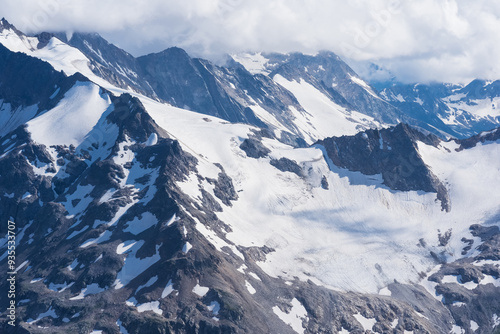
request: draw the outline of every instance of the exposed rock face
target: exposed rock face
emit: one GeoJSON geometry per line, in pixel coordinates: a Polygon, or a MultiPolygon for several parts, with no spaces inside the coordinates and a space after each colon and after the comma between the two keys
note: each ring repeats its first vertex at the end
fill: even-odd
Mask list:
{"type": "Polygon", "coordinates": [[[294,161],[283,157],[279,159],[272,159],[270,162],[271,165],[284,172],[290,172],[294,173],[299,176],[302,176],[302,172],[300,166],[294,161]]]}
{"type": "MultiPolygon", "coordinates": [[[[277,251],[278,247],[234,245],[227,236],[235,225],[221,212],[238,206],[245,197],[235,176],[225,170],[223,164],[212,164],[183,150],[181,144],[155,123],[140,101],[129,94],[114,96],[108,92],[111,104],[79,145],[44,145],[37,142],[24,123],[58,103],[75,81],[87,81],[82,75],[66,77],[41,61],[3,49],[0,45],[0,99],[16,108],[13,120],[31,105],[38,105],[36,111],[0,131],[0,184],[0,265],[6,266],[6,220],[15,220],[17,233],[17,327],[8,326],[5,309],[9,301],[6,294],[0,292],[0,329],[2,333],[146,333],[364,333],[449,333],[459,325],[465,333],[491,333],[499,329],[500,233],[497,216],[481,225],[471,225],[472,237],[462,239],[463,247],[452,259],[445,248],[455,241],[451,230],[438,231],[435,242],[443,252],[434,253],[436,268],[428,277],[422,272],[420,281],[407,284],[391,283],[382,295],[331,290],[306,279],[272,277],[262,270],[262,262],[277,251]],[[202,169],[212,169],[211,177],[205,176],[202,169]]],[[[75,34],[70,42],[82,49],[91,59],[95,71],[120,87],[130,86],[148,96],[198,108],[233,121],[259,124],[260,120],[247,108],[248,96],[276,113],[276,119],[291,131],[283,131],[275,146],[307,146],[294,131],[293,118],[287,118],[286,109],[297,102],[292,95],[263,74],[252,75],[237,63],[220,68],[205,61],[191,58],[178,48],[138,60],[108,44],[97,35],[75,34]],[[180,66],[169,70],[160,66],[167,61],[180,66]]],[[[320,143],[335,166],[371,175],[381,174],[385,186],[398,191],[419,190],[437,193],[444,209],[450,209],[446,189],[420,158],[416,141],[438,146],[439,139],[402,124],[389,129],[364,131],[358,135],[324,139],[320,143]]],[[[269,66],[279,74],[296,79],[305,75],[304,66],[311,72],[306,79],[340,104],[354,106],[349,100],[360,93],[365,99],[356,108],[371,108],[374,117],[384,117],[385,104],[370,98],[368,90],[356,91],[348,75],[334,87],[330,76],[333,72],[352,74],[346,66],[332,55],[323,53],[315,57],[271,55],[269,66]]],[[[261,124],[263,129],[250,128],[248,138],[234,140],[232,148],[248,162],[300,176],[286,179],[307,183],[307,166],[295,156],[277,158],[265,139],[276,140],[275,132],[261,124]]],[[[482,142],[498,140],[498,130],[458,142],[464,150],[482,142]]],[[[324,170],[320,170],[314,188],[331,189],[324,170]]],[[[7,291],[6,270],[0,273],[0,291],[7,291]]],[[[52,33],[38,36],[40,49],[52,38],[52,33]]],[[[327,169],[320,154],[307,156],[327,169]]],[[[0,30],[14,28],[2,19],[0,30]]]]}
{"type": "MultiPolygon", "coordinates": [[[[49,39],[54,36],[71,46],[75,47],[83,53],[91,61],[91,68],[94,73],[121,88],[133,87],[137,92],[157,99],[157,95],[147,81],[141,78],[142,71],[137,62],[136,58],[125,51],[108,42],[97,33],[80,33],[76,32],[71,35],[69,41],[66,33],[50,34],[43,39],[49,39]]],[[[42,35],[37,35],[40,39],[42,35]]]]}
{"type": "Polygon", "coordinates": [[[248,107],[256,103],[275,114],[275,116],[290,127],[290,132],[296,132],[287,112],[289,105],[301,110],[300,106],[293,95],[275,83],[270,78],[263,76],[253,76],[240,66],[219,67],[205,60],[190,57],[184,50],[173,47],[162,52],[135,58],[126,52],[109,43],[97,34],[90,34],[74,33],[69,41],[65,34],[50,35],[58,38],[81,51],[91,60],[92,72],[121,88],[131,87],[138,92],[147,96],[165,101],[175,106],[218,117],[233,122],[240,122],[263,127],[268,126],[248,107]]]}
{"type": "Polygon", "coordinates": [[[461,144],[460,145],[459,150],[468,149],[474,147],[480,143],[490,142],[494,142],[499,140],[500,138],[500,128],[499,130],[498,128],[493,130],[485,132],[479,134],[466,139],[457,140],[457,143],[461,144]]]}
{"type": "Polygon", "coordinates": [[[313,57],[297,53],[287,54],[264,54],[267,60],[266,68],[260,74],[250,73],[240,64],[231,59],[223,66],[216,65],[206,60],[191,57],[183,50],[176,47],[137,58],[109,43],[97,34],[74,33],[68,41],[66,34],[45,34],[37,35],[42,44],[53,36],[79,49],[91,61],[91,68],[94,73],[121,88],[131,88],[140,93],[155,99],[163,100],[175,106],[218,117],[233,122],[240,122],[263,127],[274,127],[274,123],[264,119],[255,112],[255,108],[263,108],[288,130],[281,133],[283,141],[296,145],[298,140],[305,138],[294,122],[295,117],[291,111],[292,108],[304,114],[304,110],[293,94],[272,80],[277,74],[291,81],[304,81],[312,85],[333,102],[350,110],[355,110],[372,117],[377,121],[388,124],[403,122],[422,127],[439,135],[443,132],[453,134],[453,130],[440,123],[437,130],[426,122],[408,112],[403,113],[382,98],[374,88],[363,82],[351,68],[337,56],[330,52],[321,52],[313,57]]]}
{"type": "Polygon", "coordinates": [[[443,210],[450,211],[450,204],[446,188],[425,164],[419,154],[416,142],[418,140],[430,145],[437,145],[440,140],[434,135],[426,136],[404,124],[400,124],[393,128],[378,130],[369,130],[353,136],[331,137],[316,143],[324,146],[329,159],[337,166],[353,171],[358,171],[366,175],[381,174],[385,185],[392,189],[405,191],[418,190],[437,193],[437,198],[441,201],[443,210]]]}
{"type": "Polygon", "coordinates": [[[500,243],[500,229],[496,226],[487,227],[479,225],[473,225],[470,229],[473,235],[481,239],[481,244],[478,248],[479,252],[476,256],[441,265],[437,272],[430,276],[427,280],[433,282],[436,296],[442,296],[442,302],[449,310],[454,322],[468,333],[476,332],[472,324],[480,324],[486,328],[491,328],[493,334],[498,325],[496,312],[500,309],[500,300],[492,297],[500,288],[493,283],[494,279],[500,278],[500,268],[492,263],[500,258],[498,250],[500,243]],[[477,312],[474,310],[482,310],[477,312]]]}
{"type": "Polygon", "coordinates": [[[377,96],[376,91],[367,84],[363,85],[357,84],[362,81],[352,69],[343,61],[338,56],[331,52],[324,51],[312,56],[295,53],[285,55],[277,54],[264,54],[269,58],[268,67],[272,72],[270,74],[271,77],[278,74],[290,80],[297,80],[300,78],[308,82],[323,92],[338,104],[374,117],[376,120],[392,124],[397,120],[400,122],[405,120],[405,116],[397,109],[377,96]]]}
{"type": "Polygon", "coordinates": [[[145,78],[151,83],[158,96],[168,102],[174,105],[192,110],[198,110],[204,113],[222,118],[232,122],[242,122],[249,123],[250,118],[254,123],[257,119],[250,109],[248,119],[243,112],[244,108],[231,98],[225,91],[216,81],[214,77],[207,67],[200,60],[191,58],[184,50],[177,48],[171,48],[159,53],[146,56],[139,58],[138,62],[145,73],[145,78]]]}
{"type": "MultiPolygon", "coordinates": [[[[19,128],[17,137],[19,149],[0,160],[2,170],[11,172],[0,174],[0,192],[11,195],[0,200],[2,221],[12,217],[23,231],[19,241],[18,262],[29,262],[18,275],[19,300],[30,300],[18,306],[18,327],[30,333],[43,333],[46,326],[54,333],[87,333],[93,330],[116,333],[123,327],[130,333],[295,333],[278,315],[304,309],[306,313],[300,320],[307,333],[334,332],[346,329],[353,333],[364,332],[364,325],[359,322],[359,316],[377,320],[373,330],[413,331],[417,333],[448,333],[449,317],[446,313],[430,322],[420,318],[405,301],[391,300],[387,297],[335,292],[308,282],[295,281],[291,283],[266,275],[255,262],[274,250],[256,247],[218,250],[195,228],[199,224],[209,227],[230,246],[224,236],[228,226],[217,218],[215,205],[228,206],[238,198],[231,181],[220,165],[218,178],[205,180],[214,185],[213,195],[205,191],[202,201],[196,201],[182,192],[178,186],[190,173],[196,173],[197,160],[182,150],[177,142],[168,138],[147,114],[139,101],[126,94],[113,99],[114,110],[103,120],[117,127],[116,139],[105,157],[101,151],[112,137],[90,140],[76,148],[58,147],[56,157],[44,147],[32,142],[24,129],[19,128]],[[149,146],[145,144],[154,132],[158,137],[157,143],[149,146]],[[44,175],[34,169],[35,165],[55,172],[44,175]]],[[[277,160],[276,166],[292,172],[296,165],[287,160],[277,160]]],[[[432,297],[423,295],[422,303],[433,308],[432,297]]],[[[425,314],[431,314],[430,309],[421,308],[425,314]]],[[[4,324],[3,331],[8,332],[11,328],[4,324]]],[[[0,296],[3,306],[6,301],[5,296],[0,296]]],[[[6,288],[3,279],[0,288],[6,288]]]]}
{"type": "Polygon", "coordinates": [[[271,152],[268,148],[264,146],[258,138],[249,138],[244,140],[240,147],[247,155],[248,157],[255,158],[261,158],[266,156],[271,152]]]}

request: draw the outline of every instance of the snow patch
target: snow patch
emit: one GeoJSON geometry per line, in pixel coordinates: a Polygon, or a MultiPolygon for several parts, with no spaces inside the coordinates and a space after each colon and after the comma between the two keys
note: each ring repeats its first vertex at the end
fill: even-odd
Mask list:
{"type": "Polygon", "coordinates": [[[107,241],[111,238],[112,232],[106,230],[99,235],[99,237],[93,239],[89,239],[83,243],[78,247],[82,248],[86,248],[94,244],[102,243],[103,242],[107,241]]]}
{"type": "Polygon", "coordinates": [[[137,304],[137,309],[139,313],[145,312],[147,311],[151,311],[162,316],[163,312],[159,307],[160,303],[159,301],[153,301],[151,302],[138,305],[137,304]]]}
{"type": "Polygon", "coordinates": [[[220,304],[216,301],[212,301],[208,307],[207,305],[208,310],[212,312],[214,315],[218,315],[218,314],[220,310],[220,304]]]}
{"type": "Polygon", "coordinates": [[[500,326],[500,316],[496,315],[498,314],[493,314],[492,318],[493,324],[493,328],[498,327],[496,326],[500,326]]]}
{"type": "Polygon", "coordinates": [[[101,204],[109,201],[117,190],[113,188],[109,189],[101,196],[101,197],[98,202],[99,206],[101,204]]]}
{"type": "Polygon", "coordinates": [[[196,294],[201,297],[205,296],[208,293],[209,289],[208,287],[204,287],[199,285],[199,280],[198,283],[193,287],[192,292],[196,294]]]}
{"type": "Polygon", "coordinates": [[[470,322],[470,326],[473,332],[474,332],[478,331],[476,330],[479,329],[479,326],[475,321],[471,320],[470,322]]]}
{"type": "Polygon", "coordinates": [[[250,294],[255,294],[256,292],[255,288],[247,281],[245,281],[245,285],[250,294]]]}
{"type": "Polygon", "coordinates": [[[122,268],[118,274],[116,279],[113,285],[115,289],[119,289],[125,286],[132,280],[143,272],[150,267],[160,260],[159,249],[161,245],[156,245],[156,252],[150,257],[142,258],[137,258],[136,255],[137,251],[143,246],[144,242],[142,239],[141,241],[135,242],[128,250],[127,256],[124,260],[124,264],[122,268]]]}
{"type": "Polygon", "coordinates": [[[246,70],[252,74],[262,74],[267,75],[269,72],[266,67],[266,65],[269,60],[260,53],[256,53],[252,54],[248,53],[243,53],[241,54],[236,54],[230,55],[234,60],[242,65],[246,70]]]}
{"type": "Polygon", "coordinates": [[[245,271],[244,270],[248,268],[245,264],[242,264],[238,269],[237,267],[237,271],[242,272],[240,273],[245,274],[245,271]]]}
{"type": "Polygon", "coordinates": [[[385,287],[379,291],[379,295],[387,296],[391,296],[392,294],[392,292],[387,288],[389,287],[385,287]]]}
{"type": "Polygon", "coordinates": [[[259,281],[261,281],[260,277],[256,274],[252,272],[248,272],[248,275],[259,281]]]}
{"type": "Polygon", "coordinates": [[[461,327],[456,325],[453,325],[450,334],[465,334],[466,331],[461,327]]]}
{"type": "Polygon", "coordinates": [[[490,275],[485,275],[483,279],[478,283],[481,285],[492,284],[496,287],[500,287],[500,278],[496,278],[490,275]]]}
{"type": "Polygon", "coordinates": [[[69,271],[73,271],[79,264],[79,263],[78,259],[74,259],[74,260],[71,264],[67,266],[67,268],[69,271]]]}
{"type": "Polygon", "coordinates": [[[167,284],[162,293],[161,298],[164,298],[171,294],[174,290],[175,291],[173,287],[173,283],[171,279],[170,279],[167,284]]]}
{"type": "Polygon", "coordinates": [[[55,311],[51,306],[47,311],[38,315],[37,319],[34,320],[30,318],[26,322],[31,325],[32,324],[34,324],[40,320],[46,317],[51,317],[55,319],[58,318],[58,317],[55,311]]]}
{"type": "Polygon", "coordinates": [[[143,214],[142,212],[142,217],[136,217],[131,221],[126,223],[126,228],[122,231],[127,232],[129,232],[135,235],[137,235],[143,232],[152,227],[157,225],[158,221],[158,220],[155,215],[149,212],[144,212],[143,214]]]}
{"type": "Polygon", "coordinates": [[[362,315],[363,314],[358,313],[356,314],[353,315],[353,316],[363,327],[365,331],[371,331],[374,325],[376,324],[377,320],[373,318],[367,318],[362,315]]]}
{"type": "Polygon", "coordinates": [[[145,144],[147,145],[145,146],[152,146],[157,144],[158,140],[158,135],[156,133],[152,133],[149,137],[145,144]]]}
{"type": "Polygon", "coordinates": [[[158,279],[158,276],[153,276],[155,277],[151,277],[145,284],[140,286],[136,289],[136,293],[142,289],[145,288],[152,286],[158,279]]]}
{"type": "Polygon", "coordinates": [[[469,290],[474,290],[479,285],[471,281],[464,283],[462,281],[461,275],[456,276],[454,275],[445,275],[441,280],[442,283],[455,283],[459,284],[465,288],[469,290]]]}
{"type": "Polygon", "coordinates": [[[30,192],[26,192],[26,193],[22,195],[21,200],[24,200],[29,198],[33,196],[30,192]]]}
{"type": "MultiPolygon", "coordinates": [[[[228,243],[219,237],[214,231],[209,229],[204,225],[195,217],[190,216],[195,220],[196,224],[195,227],[217,250],[221,252],[225,252],[222,248],[226,247],[230,249],[234,254],[243,260],[245,260],[244,255],[237,249],[235,245],[228,243]]],[[[246,268],[246,267],[241,270],[246,268]]]]}
{"type": "Polygon", "coordinates": [[[116,323],[119,328],[120,333],[123,334],[129,334],[129,333],[125,327],[123,326],[122,321],[118,319],[116,322],[116,323]]]}
{"type": "Polygon", "coordinates": [[[106,290],[105,288],[100,288],[98,283],[95,283],[88,285],[86,288],[82,289],[79,295],[69,298],[69,300],[80,300],[85,298],[86,296],[91,295],[97,294],[102,292],[106,290]]]}
{"type": "Polygon", "coordinates": [[[274,306],[272,309],[275,314],[285,323],[291,326],[294,331],[300,334],[304,333],[305,329],[302,325],[303,321],[308,321],[307,312],[303,305],[295,298],[291,301],[292,307],[289,313],[282,312],[278,306],[274,306]]]}
{"type": "Polygon", "coordinates": [[[82,229],[77,231],[73,231],[67,238],[66,236],[66,240],[72,239],[72,238],[81,233],[87,230],[90,227],[87,225],[82,228],[82,229]]]}
{"type": "Polygon", "coordinates": [[[168,226],[172,225],[176,220],[177,222],[177,218],[175,213],[166,223],[165,225],[168,226]]]}
{"type": "Polygon", "coordinates": [[[48,287],[50,290],[61,293],[62,292],[74,285],[74,282],[72,282],[69,284],[65,283],[59,284],[50,283],[48,287]]]}
{"type": "Polygon", "coordinates": [[[182,250],[185,254],[189,252],[190,249],[192,249],[192,245],[188,242],[186,242],[182,249],[182,250]]]}
{"type": "Polygon", "coordinates": [[[24,267],[29,263],[29,260],[26,260],[16,268],[14,272],[16,272],[16,273],[24,267]]]}

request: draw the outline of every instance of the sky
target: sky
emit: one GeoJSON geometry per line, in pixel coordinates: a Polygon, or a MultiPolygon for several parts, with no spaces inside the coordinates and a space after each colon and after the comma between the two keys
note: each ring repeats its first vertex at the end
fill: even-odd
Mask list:
{"type": "Polygon", "coordinates": [[[227,54],[245,52],[291,52],[296,51],[313,54],[320,50],[333,51],[349,63],[364,78],[371,81],[393,79],[402,82],[441,82],[466,83],[475,78],[500,80],[500,1],[496,0],[266,0],[23,0],[2,0],[0,14],[22,31],[32,33],[44,31],[97,32],[114,44],[136,56],[159,51],[172,46],[184,48],[190,55],[216,60],[227,54]]]}

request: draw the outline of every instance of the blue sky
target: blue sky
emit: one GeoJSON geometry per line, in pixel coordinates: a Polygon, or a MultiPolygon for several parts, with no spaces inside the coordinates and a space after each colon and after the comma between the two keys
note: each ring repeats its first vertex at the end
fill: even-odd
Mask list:
{"type": "MultiPolygon", "coordinates": [[[[98,32],[110,41],[137,56],[175,46],[183,47],[192,55],[216,60],[224,54],[250,51],[301,52],[314,53],[320,50],[330,50],[351,61],[357,71],[368,79],[373,75],[363,64],[374,62],[403,82],[439,81],[465,83],[475,78],[500,79],[500,63],[497,56],[500,52],[500,2],[493,0],[304,0],[149,0],[141,1],[121,0],[4,0],[0,13],[21,30],[29,32],[50,31],[77,31],[98,32]]],[[[384,70],[376,74],[383,77],[384,70]]]]}

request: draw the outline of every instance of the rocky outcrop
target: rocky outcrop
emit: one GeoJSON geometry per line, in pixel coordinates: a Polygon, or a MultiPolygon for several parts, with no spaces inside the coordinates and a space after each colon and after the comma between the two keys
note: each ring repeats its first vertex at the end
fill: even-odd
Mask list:
{"type": "Polygon", "coordinates": [[[456,140],[456,141],[460,146],[457,150],[462,150],[472,148],[481,143],[494,142],[499,140],[500,138],[500,128],[497,128],[490,131],[483,132],[479,134],[466,139],[456,140]]]}
{"type": "Polygon", "coordinates": [[[395,127],[379,130],[368,130],[352,136],[333,137],[316,142],[324,147],[327,155],[334,165],[353,171],[358,171],[366,175],[381,174],[385,185],[391,189],[403,191],[418,190],[437,193],[437,199],[441,201],[443,210],[450,211],[450,204],[446,188],[423,161],[418,151],[416,141],[421,141],[430,145],[437,145],[440,141],[435,135],[425,135],[405,124],[400,124],[395,127]]]}

